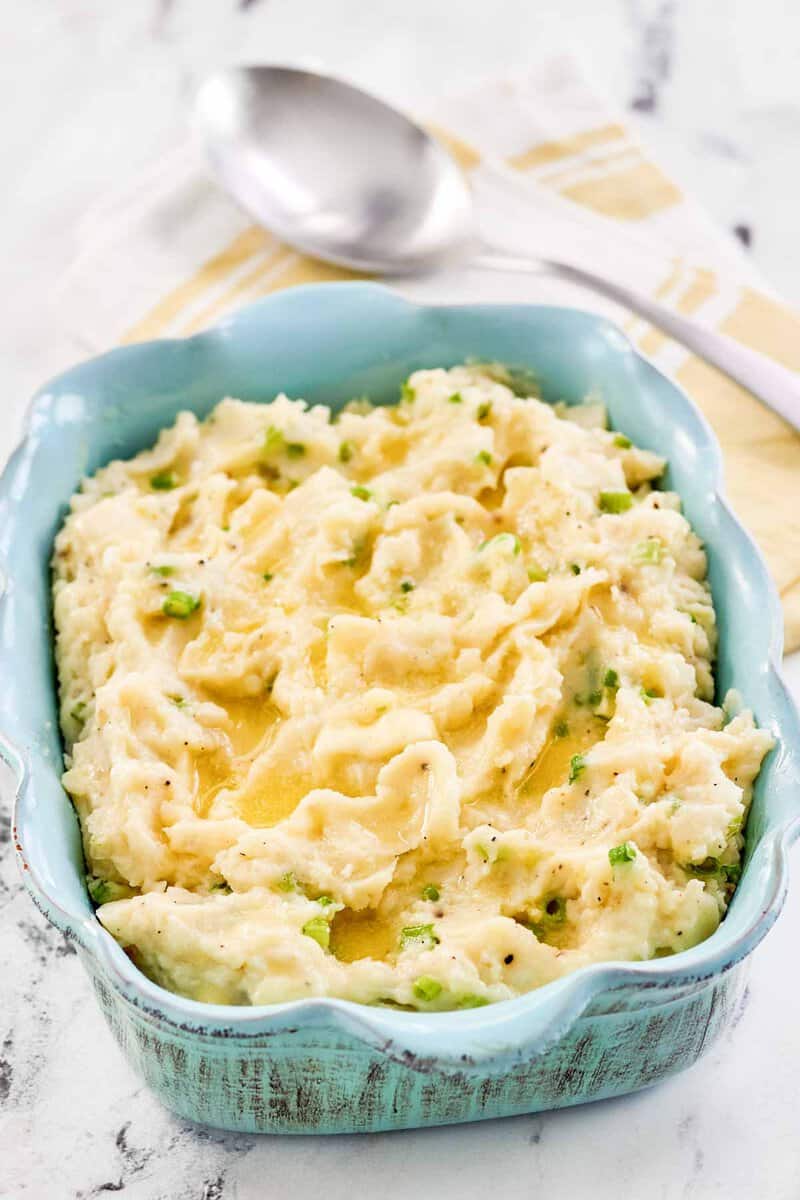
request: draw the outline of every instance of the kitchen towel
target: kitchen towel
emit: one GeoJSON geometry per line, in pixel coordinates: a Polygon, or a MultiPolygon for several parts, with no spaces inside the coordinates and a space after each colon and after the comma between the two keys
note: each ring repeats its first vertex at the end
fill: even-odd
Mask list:
{"type": "MultiPolygon", "coordinates": [[[[468,93],[439,101],[417,116],[446,143],[472,181],[482,234],[496,244],[533,257],[537,251],[594,267],[800,371],[800,316],[768,290],[741,251],[644,151],[622,119],[597,96],[571,58],[558,56],[536,64],[522,76],[479,82],[468,93]]],[[[211,180],[198,147],[189,143],[165,157],[118,195],[104,198],[88,212],[80,228],[78,256],[57,291],[59,316],[83,354],[99,352],[117,343],[193,334],[260,296],[301,283],[357,278],[356,273],[321,263],[296,252],[253,223],[211,180]]],[[[800,649],[800,437],[743,389],[638,318],[581,287],[555,279],[545,271],[522,275],[481,272],[464,267],[423,279],[391,281],[403,295],[429,302],[518,301],[571,304],[613,316],[643,352],[687,389],[713,425],[723,449],[726,489],[735,510],[761,545],[785,606],[786,650],[800,649]]]]}

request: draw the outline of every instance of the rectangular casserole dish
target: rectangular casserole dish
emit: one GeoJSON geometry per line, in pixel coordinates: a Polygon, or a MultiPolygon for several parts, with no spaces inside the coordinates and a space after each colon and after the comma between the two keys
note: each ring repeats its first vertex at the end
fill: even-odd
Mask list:
{"type": "Polygon", "coordinates": [[[746,958],[774,921],[785,898],[788,845],[797,834],[800,726],[779,672],[782,631],[780,606],[763,561],[721,496],[721,457],[712,433],[690,400],[639,354],[615,327],[599,317],[572,310],[530,306],[415,306],[376,284],[329,284],[280,292],[193,338],[122,348],[62,374],[34,397],[24,439],[0,480],[0,561],[6,585],[0,605],[0,752],[16,776],[15,846],[27,887],[43,913],[76,944],[108,1022],[134,1067],[169,1108],[187,1118],[224,1128],[251,1131],[335,1133],[413,1127],[536,1111],[630,1092],[691,1064],[729,1023],[741,1001],[746,958]],[[181,407],[205,415],[223,395],[267,402],[279,391],[336,407],[354,395],[368,394],[375,402],[394,400],[403,379],[418,367],[451,365],[466,359],[496,360],[533,373],[546,400],[580,401],[589,393],[607,404],[613,425],[670,460],[666,484],[680,493],[688,518],[706,545],[720,634],[717,676],[720,697],[734,687],[777,741],[758,778],[748,827],[745,871],[726,918],[712,937],[688,952],[650,962],[596,964],[520,998],[480,1009],[442,1014],[409,1013],[324,998],[247,1009],[203,1004],[168,993],[145,978],[98,922],[86,890],[78,822],[60,782],[61,755],[52,649],[49,564],[53,538],[82,475],[150,444],[181,407]]]}

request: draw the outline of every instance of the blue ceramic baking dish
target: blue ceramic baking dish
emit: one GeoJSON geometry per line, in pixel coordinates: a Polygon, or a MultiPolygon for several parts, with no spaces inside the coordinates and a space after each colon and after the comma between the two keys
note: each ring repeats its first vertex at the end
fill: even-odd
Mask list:
{"type": "Polygon", "coordinates": [[[762,560],[723,499],[720,454],[711,432],[689,398],[638,354],[613,324],[574,310],[527,306],[420,307],[369,284],[330,284],[282,292],[187,340],[153,342],[114,351],[61,375],[35,396],[23,440],[0,481],[0,554],[7,586],[0,607],[0,751],[16,776],[15,845],[27,886],[40,909],[78,948],[108,1022],[131,1063],[168,1107],[199,1122],[238,1130],[324,1133],[391,1129],[531,1112],[631,1092],[692,1063],[725,1027],[742,999],[744,960],[772,925],[785,898],[788,846],[799,830],[800,725],[779,673],[782,622],[778,601],[762,560]],[[78,823],[60,781],[61,757],[51,640],[49,560],[53,538],[79,479],[113,457],[130,455],[149,444],[182,407],[204,415],[224,394],[265,402],[279,391],[336,407],[355,394],[390,401],[410,370],[471,359],[496,360],[534,372],[545,399],[577,402],[590,392],[606,402],[614,425],[669,459],[668,485],[682,494],[687,515],[708,547],[711,579],[720,627],[719,694],[735,687],[776,741],[758,780],[747,835],[747,865],[727,917],[713,937],[688,952],[648,963],[595,965],[513,1001],[451,1014],[414,1014],[331,999],[239,1009],[194,1002],[168,993],[145,978],[97,921],[85,887],[78,823]]]}

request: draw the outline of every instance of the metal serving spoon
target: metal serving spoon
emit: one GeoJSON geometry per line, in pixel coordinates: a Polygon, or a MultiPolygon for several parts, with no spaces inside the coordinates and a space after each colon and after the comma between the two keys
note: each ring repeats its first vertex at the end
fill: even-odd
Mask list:
{"type": "Polygon", "coordinates": [[[796,428],[800,430],[800,377],[766,357],[667,308],[611,278],[563,261],[519,258],[493,249],[477,236],[471,193],[463,173],[440,143],[404,115],[370,95],[337,79],[290,67],[260,66],[228,68],[207,78],[196,96],[196,117],[214,173],[225,188],[258,221],[287,242],[320,259],[360,270],[391,275],[428,272],[457,262],[504,271],[548,270],[587,286],[635,312],[740,383],[796,428]]]}

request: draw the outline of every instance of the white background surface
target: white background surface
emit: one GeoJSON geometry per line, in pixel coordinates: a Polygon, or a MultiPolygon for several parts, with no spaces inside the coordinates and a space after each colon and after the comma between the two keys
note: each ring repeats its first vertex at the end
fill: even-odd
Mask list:
{"type": "MultiPolygon", "coordinates": [[[[4,9],[0,79],[0,154],[4,167],[0,232],[3,401],[0,411],[0,461],[16,439],[19,417],[32,388],[79,356],[48,300],[54,282],[70,259],[74,226],[91,200],[127,179],[182,134],[192,83],[204,70],[228,61],[312,59],[413,109],[482,75],[523,68],[530,57],[563,46],[578,51],[595,80],[631,118],[674,175],[699,196],[724,227],[748,226],[755,260],[773,286],[800,304],[800,6],[792,0],[426,0],[115,0],[30,0],[4,9]]],[[[0,1196],[5,1200],[81,1200],[119,1194],[130,1200],[258,1200],[284,1197],[467,1200],[543,1196],[566,1200],[745,1198],[795,1200],[800,1196],[800,1031],[795,1020],[800,930],[800,886],[795,886],[779,924],[753,958],[749,1001],[737,1026],[696,1068],[639,1096],[568,1111],[457,1128],[355,1138],[253,1138],[198,1129],[167,1114],[131,1073],[106,1030],[76,958],[22,894],[7,845],[0,860],[0,1196]]],[[[800,666],[790,670],[800,693],[800,666]]]]}

